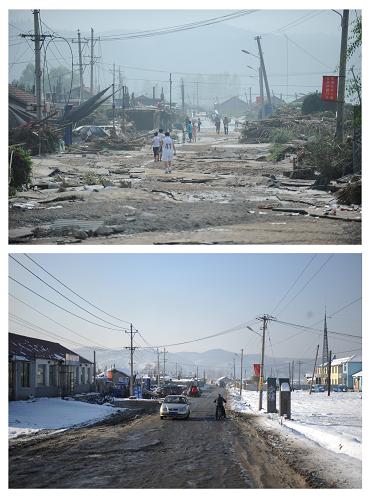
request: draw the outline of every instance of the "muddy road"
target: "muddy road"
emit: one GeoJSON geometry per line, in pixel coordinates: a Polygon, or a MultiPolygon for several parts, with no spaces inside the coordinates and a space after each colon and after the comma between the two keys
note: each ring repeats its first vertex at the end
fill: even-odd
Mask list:
{"type": "Polygon", "coordinates": [[[201,398],[191,398],[191,415],[189,420],[160,419],[158,413],[142,415],[138,418],[128,417],[123,414],[103,423],[87,428],[74,429],[39,440],[29,440],[11,443],[9,459],[9,488],[294,488],[341,487],[335,480],[329,482],[321,478],[313,466],[306,463],[307,449],[301,449],[286,442],[277,447],[280,438],[269,431],[264,433],[258,426],[258,417],[229,414],[227,421],[214,421],[214,401],[219,388],[203,392],[201,398]]]}
{"type": "Polygon", "coordinates": [[[9,243],[46,244],[268,244],[357,244],[361,242],[361,210],[337,210],[335,215],[329,213],[333,194],[312,189],[313,181],[288,179],[285,174],[293,169],[288,159],[276,164],[268,160],[270,144],[238,144],[238,133],[233,131],[227,136],[217,136],[212,129],[203,129],[196,144],[179,144],[172,174],[165,174],[163,163],[153,163],[150,147],[146,146],[139,151],[105,151],[95,154],[57,154],[34,159],[33,182],[48,188],[20,193],[10,200],[9,217],[9,243]]]}

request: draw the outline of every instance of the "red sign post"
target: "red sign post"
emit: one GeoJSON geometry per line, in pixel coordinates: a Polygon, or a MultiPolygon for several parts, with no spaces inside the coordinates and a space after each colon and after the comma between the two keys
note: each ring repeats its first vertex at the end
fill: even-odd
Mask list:
{"type": "Polygon", "coordinates": [[[321,101],[322,100],[331,101],[337,101],[338,83],[338,76],[323,76],[321,101]]]}

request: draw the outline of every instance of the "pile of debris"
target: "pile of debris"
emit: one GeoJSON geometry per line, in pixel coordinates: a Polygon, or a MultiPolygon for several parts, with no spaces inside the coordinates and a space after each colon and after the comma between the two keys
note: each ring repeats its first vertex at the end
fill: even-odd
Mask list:
{"type": "Polygon", "coordinates": [[[59,137],[58,132],[53,128],[45,125],[41,127],[30,127],[32,126],[19,127],[9,130],[9,145],[20,145],[25,149],[29,151],[32,157],[38,155],[41,149],[41,153],[53,153],[58,150],[59,142],[59,137]]]}
{"type": "Polygon", "coordinates": [[[336,182],[341,183],[346,182],[345,186],[339,189],[335,194],[339,202],[346,205],[361,205],[362,198],[361,194],[362,192],[362,188],[361,177],[357,175],[347,176],[342,179],[340,179],[336,182]]]}

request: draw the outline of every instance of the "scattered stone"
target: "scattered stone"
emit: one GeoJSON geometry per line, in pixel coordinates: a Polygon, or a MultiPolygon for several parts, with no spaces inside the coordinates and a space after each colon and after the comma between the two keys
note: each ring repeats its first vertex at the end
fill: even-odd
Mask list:
{"type": "Polygon", "coordinates": [[[132,182],[131,180],[127,180],[125,179],[120,181],[120,187],[123,188],[131,188],[132,186],[132,182]]]}
{"type": "Polygon", "coordinates": [[[94,236],[108,236],[114,233],[114,229],[111,227],[105,226],[101,226],[94,231],[94,236]]]}

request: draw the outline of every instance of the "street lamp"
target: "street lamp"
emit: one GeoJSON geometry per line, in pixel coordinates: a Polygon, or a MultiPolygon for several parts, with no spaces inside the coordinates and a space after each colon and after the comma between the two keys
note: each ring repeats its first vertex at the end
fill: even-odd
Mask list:
{"type": "Polygon", "coordinates": [[[258,56],[244,49],[241,49],[242,52],[249,55],[253,55],[251,56],[258,58],[256,59],[260,59],[258,56]]]}

